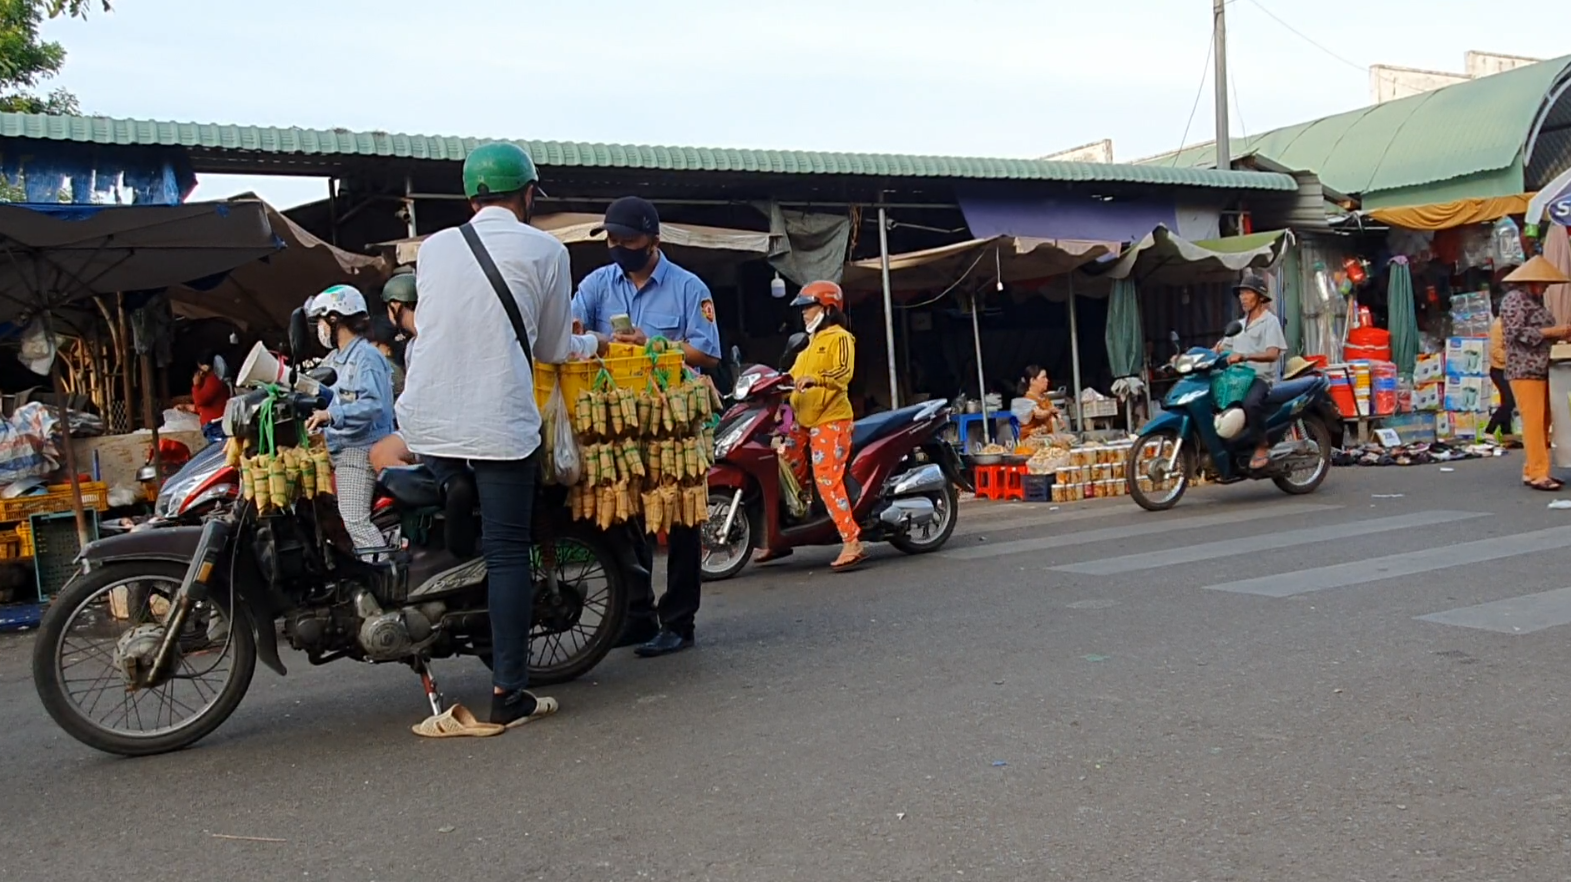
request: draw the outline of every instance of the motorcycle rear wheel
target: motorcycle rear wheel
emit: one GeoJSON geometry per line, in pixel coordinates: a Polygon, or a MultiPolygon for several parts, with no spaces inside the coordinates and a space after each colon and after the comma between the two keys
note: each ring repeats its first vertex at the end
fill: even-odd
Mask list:
{"type": "Polygon", "coordinates": [[[1181,443],[1182,439],[1175,430],[1162,430],[1139,437],[1131,447],[1126,459],[1125,474],[1127,492],[1141,508],[1153,512],[1169,510],[1181,500],[1191,482],[1194,472],[1194,451],[1190,445],[1181,443]],[[1180,444],[1175,476],[1166,473],[1166,462],[1173,444],[1180,444]],[[1152,490],[1143,489],[1140,478],[1151,479],[1152,490]],[[1157,489],[1158,484],[1164,485],[1165,489],[1157,489]]]}
{"type": "Polygon", "coordinates": [[[1331,458],[1332,446],[1330,429],[1319,419],[1311,417],[1303,419],[1299,422],[1299,427],[1317,446],[1317,463],[1310,475],[1302,479],[1297,479],[1295,473],[1276,477],[1272,480],[1280,490],[1293,495],[1304,495],[1314,492],[1327,477],[1331,467],[1331,458]]]}
{"type": "Polygon", "coordinates": [[[97,750],[129,757],[154,755],[188,747],[217,729],[238,707],[255,672],[256,652],[251,623],[242,609],[227,618],[211,603],[192,611],[196,621],[208,624],[181,637],[177,646],[176,675],[157,686],[128,693],[114,664],[115,656],[138,628],[158,625],[168,614],[168,603],[183,580],[186,568],[176,563],[143,561],[108,564],[71,580],[54,599],[42,619],[32,652],[35,688],[48,714],[68,735],[97,750]],[[228,669],[216,685],[206,678],[227,659],[228,669]],[[89,641],[95,636],[109,645],[96,647],[89,641]],[[80,694],[75,687],[88,684],[80,694]]]}

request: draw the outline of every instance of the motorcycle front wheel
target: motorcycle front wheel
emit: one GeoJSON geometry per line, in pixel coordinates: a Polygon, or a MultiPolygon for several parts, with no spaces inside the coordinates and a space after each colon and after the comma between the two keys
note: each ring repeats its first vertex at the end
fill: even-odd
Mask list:
{"type": "Polygon", "coordinates": [[[1139,506],[1148,511],[1165,511],[1175,506],[1185,494],[1194,474],[1194,452],[1190,444],[1186,444],[1176,431],[1169,429],[1140,436],[1130,449],[1126,459],[1125,474],[1127,492],[1139,506]]]}
{"type": "Polygon", "coordinates": [[[720,534],[737,491],[710,491],[708,498],[708,520],[701,530],[702,553],[701,564],[701,575],[704,582],[724,581],[735,576],[752,560],[754,527],[746,506],[739,506],[726,537],[720,534]]]}
{"type": "Polygon", "coordinates": [[[174,596],[184,578],[185,566],[163,562],[126,562],[106,565],[71,580],[52,601],[41,622],[32,653],[35,687],[48,714],[71,736],[94,749],[125,756],[147,756],[185,748],[211,733],[233,713],[246,693],[255,670],[256,650],[251,625],[242,611],[230,618],[212,603],[199,604],[191,611],[177,641],[172,671],[153,686],[130,691],[125,667],[147,662],[161,640],[174,596]]]}

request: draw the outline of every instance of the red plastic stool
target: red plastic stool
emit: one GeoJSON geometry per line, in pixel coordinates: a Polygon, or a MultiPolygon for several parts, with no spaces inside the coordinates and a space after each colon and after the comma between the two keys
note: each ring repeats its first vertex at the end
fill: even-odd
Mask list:
{"type": "Polygon", "coordinates": [[[1003,488],[1001,498],[1005,500],[1015,500],[1024,501],[1026,497],[1024,483],[1024,477],[1029,473],[1026,465],[1006,465],[997,467],[1003,471],[1003,488]]]}
{"type": "Polygon", "coordinates": [[[1006,467],[999,465],[975,466],[975,497],[993,500],[999,500],[1005,498],[1007,477],[1005,471],[1006,467]]]}

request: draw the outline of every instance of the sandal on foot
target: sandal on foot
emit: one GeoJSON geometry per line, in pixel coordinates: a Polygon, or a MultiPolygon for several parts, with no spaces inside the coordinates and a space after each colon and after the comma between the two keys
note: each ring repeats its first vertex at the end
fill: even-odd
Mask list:
{"type": "Polygon", "coordinates": [[[439,715],[434,715],[411,727],[412,732],[418,736],[431,738],[474,737],[487,737],[500,735],[506,728],[498,724],[481,722],[466,708],[460,704],[455,704],[439,715]]]}
{"type": "Polygon", "coordinates": [[[1527,483],[1527,486],[1532,489],[1547,492],[1557,492],[1562,489],[1563,484],[1553,479],[1549,479],[1527,483]]]}
{"type": "Polygon", "coordinates": [[[835,572],[843,572],[853,569],[862,563],[868,558],[865,549],[860,549],[855,552],[849,553],[843,552],[831,565],[831,570],[835,572]]]}
{"type": "Polygon", "coordinates": [[[559,710],[559,705],[555,698],[548,697],[537,697],[535,710],[526,716],[509,721],[504,728],[510,730],[554,714],[559,710]]]}

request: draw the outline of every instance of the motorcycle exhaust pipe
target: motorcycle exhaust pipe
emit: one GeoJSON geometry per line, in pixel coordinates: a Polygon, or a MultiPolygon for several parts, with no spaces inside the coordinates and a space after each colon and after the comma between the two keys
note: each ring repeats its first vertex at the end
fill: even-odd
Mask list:
{"type": "Polygon", "coordinates": [[[932,502],[925,498],[893,499],[879,515],[881,524],[892,529],[900,530],[931,525],[936,522],[936,510],[932,502]]]}

